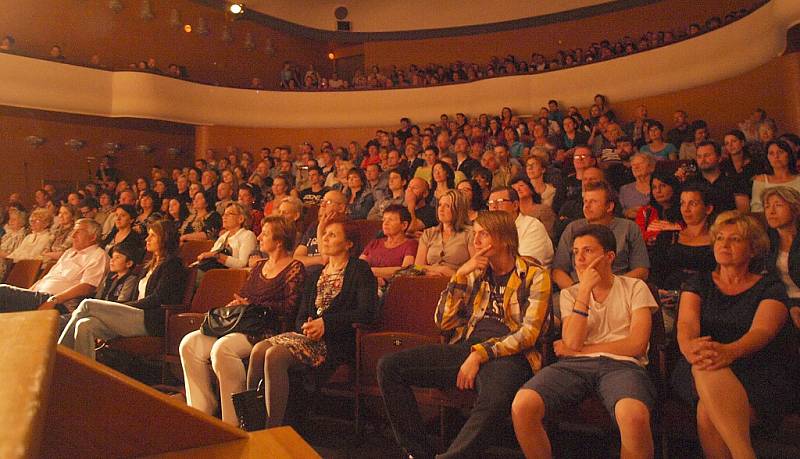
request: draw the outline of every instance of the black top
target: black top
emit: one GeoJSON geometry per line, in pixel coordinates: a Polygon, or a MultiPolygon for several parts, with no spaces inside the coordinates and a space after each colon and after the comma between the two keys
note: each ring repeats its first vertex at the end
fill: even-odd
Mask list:
{"type": "Polygon", "coordinates": [[[428,204],[423,207],[419,208],[415,210],[416,217],[424,223],[425,228],[429,228],[435,226],[439,224],[436,209],[428,204]]]}
{"type": "MultiPolygon", "coordinates": [[[[695,293],[701,297],[700,316],[700,336],[710,336],[713,340],[724,344],[736,341],[749,331],[760,302],[767,298],[786,303],[785,289],[779,278],[772,275],[766,275],[759,280],[749,289],[736,295],[728,295],[720,291],[713,280],[711,272],[702,272],[689,278],[683,285],[683,290],[695,293]]],[[[729,366],[746,390],[750,403],[754,408],[759,418],[769,422],[780,417],[787,407],[792,407],[793,394],[786,368],[786,362],[790,355],[787,344],[789,330],[788,321],[775,338],[760,350],[750,355],[735,361],[729,366]]],[[[689,363],[682,359],[684,370],[678,374],[686,374],[685,368],[689,363]]],[[[685,387],[691,387],[688,381],[684,381],[685,387]]]]}
{"type": "Polygon", "coordinates": [[[471,157],[467,157],[466,159],[457,166],[457,171],[460,171],[464,173],[466,177],[471,179],[473,173],[476,168],[481,166],[479,161],[471,157]]]}
{"type": "Polygon", "coordinates": [[[745,195],[749,197],[751,191],[743,181],[737,178],[725,175],[723,172],[713,183],[704,178],[702,174],[698,174],[691,182],[705,182],[712,190],[712,194],[709,200],[714,206],[714,211],[718,214],[721,212],[729,210],[736,210],[735,195],[745,195]]]}
{"type": "Polygon", "coordinates": [[[655,256],[651,256],[651,271],[649,280],[661,289],[674,290],[679,290],[683,282],[693,274],[713,271],[716,266],[716,262],[711,245],[699,246],[691,246],[678,243],[679,231],[662,231],[657,237],[652,252],[655,256]]]}
{"type": "Polygon", "coordinates": [[[141,299],[128,302],[125,304],[144,310],[145,318],[145,327],[151,336],[162,336],[164,332],[164,325],[165,315],[161,308],[162,304],[178,304],[182,301],[185,289],[186,271],[180,259],[176,256],[171,256],[156,267],[148,281],[145,290],[145,296],[141,299]]]}
{"type": "Polygon", "coordinates": [[[96,299],[121,303],[125,303],[136,299],[138,284],[138,278],[130,271],[119,278],[116,273],[109,272],[102,281],[95,296],[96,299]]]}
{"type": "MultiPolygon", "coordinates": [[[[356,323],[372,323],[376,320],[377,296],[377,282],[368,263],[357,258],[351,257],[345,269],[343,284],[340,292],[333,300],[330,306],[323,311],[322,316],[325,328],[324,338],[328,353],[327,361],[334,365],[344,362],[354,361],[355,355],[355,331],[352,325],[356,323]]],[[[315,304],[317,292],[316,286],[321,274],[321,269],[314,272],[309,272],[305,282],[303,295],[301,300],[295,325],[297,331],[301,332],[303,323],[310,317],[314,319],[318,317],[315,304]]]]}

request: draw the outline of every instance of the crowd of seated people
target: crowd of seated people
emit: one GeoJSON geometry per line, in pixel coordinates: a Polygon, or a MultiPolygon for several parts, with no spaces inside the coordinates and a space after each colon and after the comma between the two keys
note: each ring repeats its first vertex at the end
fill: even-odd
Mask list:
{"type": "Polygon", "coordinates": [[[639,107],[634,121],[622,122],[599,94],[588,118],[575,109],[562,113],[556,100],[527,120],[505,106],[498,116],[457,114],[420,129],[404,118],[398,130],[379,130],[364,143],[264,147],[255,154],[230,146],[224,151],[207,150],[186,167],[167,171],[155,165],[148,176],[126,178],[110,157],[104,158],[95,180],[79,190],[57,191],[48,184],[29,198],[13,192],[4,208],[0,252],[6,270],[20,259],[52,260],[53,267],[28,290],[0,284],[0,311],[56,308],[62,315],[61,343],[93,357],[96,339],[164,334],[162,304],[180,302],[187,271],[175,255],[181,244],[206,240],[212,248],[196,257],[197,269],[250,269],[248,280],[228,306],[253,305],[276,312],[257,332],[209,336],[198,330],[186,336],[180,346],[188,404],[210,414],[220,408],[224,422],[239,422],[229,395],[263,385],[268,427],[285,423],[290,370],[311,368],[323,375],[355,358],[354,324],[375,320],[379,291],[397,275],[443,276],[451,280],[438,305],[435,324],[451,336],[450,345],[412,350],[382,359],[377,372],[388,416],[399,445],[417,458],[431,453],[410,395],[410,386],[475,389],[479,395],[472,414],[448,450],[454,456],[477,453],[500,419],[512,416],[522,450],[531,457],[550,453],[542,419],[596,388],[620,428],[623,453],[643,457],[653,454],[649,421],[656,397],[645,370],[653,307],[661,304],[668,337],[680,352],[672,385],[696,410],[701,442],[706,453],[749,457],[748,413],[768,425],[793,408],[787,339],[792,327],[800,328],[800,185],[797,156],[800,139],[790,132],[777,137],[776,126],[761,109],[752,141],[739,128],[723,134],[721,145],[709,131],[698,137],[689,127],[706,127],[678,109],[669,130],[639,107]],[[551,300],[562,337],[553,345],[560,362],[546,366],[536,345],[551,300]],[[684,140],[693,143],[693,160],[662,155],[663,145],[684,140]],[[355,226],[381,220],[382,233],[363,241],[355,226]],[[576,373],[592,383],[577,384],[576,373]]]}
{"type": "Polygon", "coordinates": [[[550,57],[533,52],[529,62],[511,54],[504,57],[492,56],[488,63],[478,63],[459,61],[448,64],[412,64],[406,69],[400,69],[394,65],[382,69],[375,65],[368,70],[356,70],[351,80],[344,79],[336,72],[323,77],[313,64],[304,67],[289,61],[285,62],[279,79],[280,90],[335,90],[358,89],[385,89],[426,86],[473,81],[498,76],[536,73],[578,66],[625,56],[667,45],[711,31],[744,17],[761,4],[760,2],[750,8],[729,12],[722,17],[714,16],[702,23],[693,23],[684,28],[654,32],[650,31],[637,38],[627,35],[616,41],[609,39],[591,43],[585,48],[561,50],[550,57]]]}
{"type": "MultiPolygon", "coordinates": [[[[492,56],[488,63],[458,61],[448,64],[412,64],[406,69],[399,69],[393,65],[384,69],[374,66],[368,70],[356,70],[351,79],[343,79],[337,72],[324,76],[311,64],[303,66],[291,61],[285,61],[279,75],[277,87],[283,90],[335,90],[358,89],[384,89],[427,86],[473,81],[497,76],[536,73],[583,65],[629,55],[667,45],[711,31],[742,18],[761,5],[764,1],[758,1],[751,7],[729,12],[723,16],[714,16],[702,23],[692,23],[685,27],[655,32],[650,31],[638,37],[627,35],[617,40],[607,39],[592,43],[583,48],[561,50],[549,57],[536,52],[532,53],[529,61],[510,54],[504,57],[492,56]]],[[[185,79],[189,78],[186,66],[170,62],[166,71],[159,68],[154,57],[132,62],[120,70],[136,70],[185,79]]],[[[101,69],[110,69],[99,54],[93,54],[87,62],[73,62],[65,57],[61,45],[55,44],[43,58],[63,62],[68,62],[101,69]]],[[[0,52],[18,53],[37,57],[34,52],[17,43],[13,35],[7,33],[0,43],[0,52]]],[[[247,87],[251,89],[265,89],[263,77],[254,76],[247,87]]]]}

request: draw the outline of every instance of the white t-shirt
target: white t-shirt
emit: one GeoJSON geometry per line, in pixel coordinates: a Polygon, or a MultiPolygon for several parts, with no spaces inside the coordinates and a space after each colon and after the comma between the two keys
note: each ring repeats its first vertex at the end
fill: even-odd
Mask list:
{"type": "MultiPolygon", "coordinates": [[[[643,307],[654,311],[658,306],[645,282],[639,279],[620,276],[614,276],[613,285],[607,297],[602,303],[595,300],[592,294],[590,298],[588,325],[588,332],[585,345],[612,342],[629,337],[632,312],[643,307]]],[[[580,284],[575,284],[567,289],[561,290],[560,304],[562,320],[571,315],[580,284]]],[[[603,356],[618,360],[629,361],[644,367],[648,363],[647,354],[636,357],[631,357],[602,352],[585,355],[591,357],[603,356]]]]}
{"type": "Polygon", "coordinates": [[[535,257],[546,269],[550,269],[554,253],[553,245],[551,240],[543,223],[537,218],[525,215],[520,213],[515,221],[519,239],[519,254],[523,256],[535,257]]]}

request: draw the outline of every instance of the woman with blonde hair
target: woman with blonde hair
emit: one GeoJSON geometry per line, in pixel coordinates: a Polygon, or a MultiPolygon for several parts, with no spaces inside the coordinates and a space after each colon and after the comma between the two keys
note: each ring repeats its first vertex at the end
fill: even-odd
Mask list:
{"type": "Polygon", "coordinates": [[[448,277],[455,273],[457,268],[471,258],[474,249],[472,243],[473,233],[468,216],[469,206],[464,195],[456,190],[449,190],[438,200],[437,214],[439,225],[425,229],[419,241],[415,264],[428,274],[448,277]]]}
{"type": "Polygon", "coordinates": [[[755,419],[767,426],[779,422],[785,410],[791,406],[794,393],[786,368],[788,327],[785,287],[774,274],[762,275],[759,257],[769,251],[769,239],[755,218],[735,211],[721,213],[710,229],[713,250],[717,265],[716,270],[701,272],[684,282],[681,294],[677,328],[678,344],[683,357],[674,371],[674,387],[682,397],[696,403],[698,434],[706,457],[756,458],[750,437],[750,428],[755,419]]]}

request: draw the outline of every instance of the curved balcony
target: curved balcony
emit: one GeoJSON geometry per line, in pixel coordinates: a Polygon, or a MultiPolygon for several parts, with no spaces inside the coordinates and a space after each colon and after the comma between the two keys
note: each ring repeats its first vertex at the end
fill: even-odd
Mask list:
{"type": "Polygon", "coordinates": [[[548,99],[555,98],[569,104],[584,105],[599,91],[615,101],[635,99],[698,86],[739,75],[766,63],[785,51],[787,30],[800,21],[800,3],[795,0],[772,0],[743,19],[711,32],[667,46],[612,60],[540,74],[499,77],[467,83],[433,87],[343,92],[295,92],[261,91],[216,87],[137,72],[111,72],[10,55],[0,55],[0,71],[5,77],[0,92],[0,104],[12,106],[91,115],[156,119],[201,125],[301,128],[356,127],[394,124],[401,115],[417,120],[438,119],[439,113],[466,112],[494,112],[500,106],[513,106],[519,113],[533,113],[548,99]]]}

